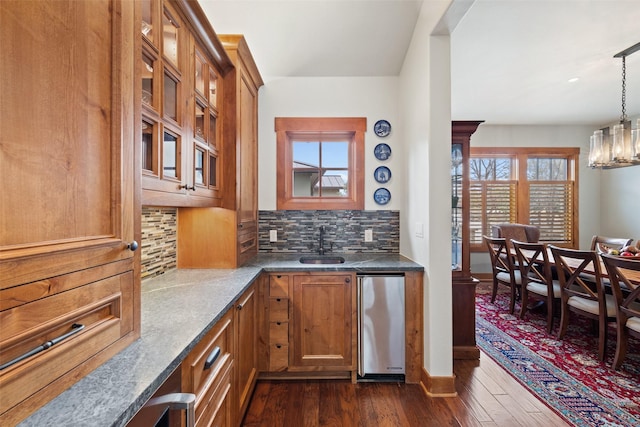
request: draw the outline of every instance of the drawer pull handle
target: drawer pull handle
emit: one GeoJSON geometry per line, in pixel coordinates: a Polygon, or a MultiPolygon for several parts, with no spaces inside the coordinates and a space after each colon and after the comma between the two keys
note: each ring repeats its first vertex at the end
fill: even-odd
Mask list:
{"type": "Polygon", "coordinates": [[[282,347],[282,345],[278,344],[277,343],[276,348],[281,349],[282,347]]]}
{"type": "Polygon", "coordinates": [[[72,330],[58,337],[46,342],[31,350],[1,365],[0,366],[0,370],[3,370],[19,362],[43,351],[53,346],[77,333],[84,329],[84,325],[75,323],[71,325],[72,330]]]}
{"type": "Polygon", "coordinates": [[[216,361],[220,354],[221,350],[219,346],[216,346],[207,358],[205,362],[204,367],[203,369],[206,370],[210,369],[216,361]]]}
{"type": "Polygon", "coordinates": [[[281,302],[281,298],[276,298],[277,303],[278,302],[281,302]]]}
{"type": "Polygon", "coordinates": [[[276,322],[276,325],[280,326],[281,324],[281,322],[276,322]]]}
{"type": "Polygon", "coordinates": [[[185,421],[187,427],[193,427],[195,424],[195,402],[196,398],[195,394],[189,393],[171,393],[168,394],[152,398],[145,405],[145,407],[160,406],[166,407],[170,410],[185,410],[186,416],[185,421]]]}

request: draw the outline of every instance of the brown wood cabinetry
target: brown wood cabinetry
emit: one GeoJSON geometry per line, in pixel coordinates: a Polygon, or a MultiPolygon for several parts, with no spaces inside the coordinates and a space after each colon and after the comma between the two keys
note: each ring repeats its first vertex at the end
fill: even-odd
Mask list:
{"type": "Polygon", "coordinates": [[[227,427],[233,425],[233,421],[236,411],[232,400],[235,340],[234,321],[234,312],[229,310],[201,340],[185,359],[182,363],[182,392],[196,394],[195,413],[196,425],[201,426],[218,425],[227,427]],[[212,424],[213,420],[225,420],[224,424],[212,424]]]}
{"type": "Polygon", "coordinates": [[[222,153],[224,160],[222,167],[222,200],[220,208],[181,208],[178,213],[178,233],[181,237],[178,243],[178,268],[234,268],[241,265],[257,253],[257,114],[258,90],[263,83],[244,38],[240,36],[229,36],[221,35],[220,38],[234,66],[225,76],[223,84],[224,98],[222,109],[223,122],[222,153]]]}
{"type": "Polygon", "coordinates": [[[240,298],[235,307],[235,326],[237,333],[236,348],[235,352],[237,376],[236,388],[238,399],[238,405],[235,409],[241,418],[247,408],[257,380],[258,334],[257,313],[259,300],[258,293],[258,286],[255,282],[240,298]]]}
{"type": "Polygon", "coordinates": [[[4,190],[0,194],[0,375],[0,425],[14,425],[133,341],[140,334],[139,295],[139,252],[130,251],[127,245],[140,239],[139,211],[136,188],[139,184],[139,158],[134,146],[136,92],[134,77],[136,37],[134,3],[105,0],[89,2],[65,1],[49,2],[46,7],[34,2],[1,2],[0,51],[0,91],[2,98],[0,105],[0,175],[4,190]]]}
{"type": "Polygon", "coordinates": [[[475,289],[479,281],[470,275],[470,263],[469,242],[470,238],[469,221],[469,147],[471,135],[475,132],[481,121],[454,121],[452,123],[451,162],[452,209],[452,282],[453,320],[453,356],[457,359],[477,359],[481,356],[475,340],[475,289]]]}
{"type": "Polygon", "coordinates": [[[152,206],[220,206],[222,198],[221,190],[224,185],[220,170],[224,156],[221,149],[223,76],[233,67],[220,42],[197,3],[192,1],[156,0],[145,0],[140,2],[141,14],[141,54],[138,60],[140,72],[142,109],[141,130],[142,204],[152,206]]]}
{"type": "Polygon", "coordinates": [[[350,273],[328,274],[309,274],[293,276],[293,309],[291,317],[292,321],[289,370],[339,370],[354,371],[356,367],[355,351],[357,336],[356,326],[355,285],[355,274],[350,273]]]}
{"type": "Polygon", "coordinates": [[[324,372],[332,376],[352,377],[356,369],[355,362],[356,340],[355,273],[271,273],[265,288],[264,303],[266,311],[265,320],[266,325],[262,330],[267,337],[263,342],[266,359],[261,365],[261,369],[271,374],[286,376],[297,375],[308,376],[310,372],[324,372]]]}

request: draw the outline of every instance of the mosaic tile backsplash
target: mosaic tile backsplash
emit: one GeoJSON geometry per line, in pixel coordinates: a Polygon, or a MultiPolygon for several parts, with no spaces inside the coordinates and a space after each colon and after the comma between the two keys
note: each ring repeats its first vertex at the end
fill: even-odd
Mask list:
{"type": "Polygon", "coordinates": [[[275,253],[316,252],[319,246],[319,227],[323,224],[326,228],[324,250],[339,253],[399,253],[399,244],[400,228],[399,211],[380,210],[372,211],[344,210],[318,210],[314,211],[284,210],[282,211],[259,211],[258,237],[259,241],[259,252],[275,253]],[[373,242],[364,242],[364,234],[366,229],[373,229],[373,242]],[[278,242],[269,242],[269,230],[277,230],[278,242]]]}
{"type": "Polygon", "coordinates": [[[168,270],[176,268],[177,258],[177,208],[163,208],[143,207],[141,227],[142,234],[141,255],[141,279],[153,277],[163,273],[168,270]]]}

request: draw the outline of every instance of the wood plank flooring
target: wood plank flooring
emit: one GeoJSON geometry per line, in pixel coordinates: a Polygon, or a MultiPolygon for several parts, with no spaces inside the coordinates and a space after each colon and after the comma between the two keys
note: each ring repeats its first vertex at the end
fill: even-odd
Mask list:
{"type": "Polygon", "coordinates": [[[534,427],[565,426],[569,425],[553,411],[531,394],[488,356],[482,352],[480,361],[455,361],[454,368],[458,398],[428,398],[419,385],[398,383],[364,383],[352,384],[348,381],[325,380],[275,381],[259,381],[242,425],[246,427],[305,427],[324,426],[347,427],[422,427],[458,426],[471,427],[477,426],[488,427],[534,427]]]}

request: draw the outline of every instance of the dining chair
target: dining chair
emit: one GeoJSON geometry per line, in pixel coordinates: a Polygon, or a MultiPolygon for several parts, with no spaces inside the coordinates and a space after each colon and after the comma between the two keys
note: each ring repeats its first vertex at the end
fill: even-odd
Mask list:
{"type": "Polygon", "coordinates": [[[570,249],[549,245],[557,271],[558,276],[561,287],[561,319],[558,338],[562,340],[567,330],[570,313],[574,313],[597,321],[598,329],[598,354],[599,360],[604,360],[606,354],[607,334],[607,327],[609,322],[615,322],[616,318],[615,301],[612,294],[606,294],[603,285],[601,264],[598,254],[594,251],[589,251],[570,249]],[[592,274],[595,280],[593,284],[584,280],[580,275],[585,272],[592,274]]]}
{"type": "Polygon", "coordinates": [[[607,253],[601,246],[602,245],[606,246],[606,247],[619,250],[626,246],[630,245],[633,239],[621,238],[608,237],[604,236],[594,235],[591,242],[591,250],[596,251],[602,253],[607,253]]]}
{"type": "Polygon", "coordinates": [[[494,238],[484,235],[482,236],[488,249],[491,261],[493,286],[492,293],[491,302],[495,301],[499,285],[504,285],[510,288],[510,313],[513,314],[515,310],[515,303],[520,292],[521,282],[520,270],[516,269],[513,265],[512,257],[510,251],[510,246],[505,238],[494,238]]]}
{"type": "Polygon", "coordinates": [[[601,254],[602,259],[607,270],[611,285],[611,289],[616,303],[616,312],[617,334],[616,350],[613,362],[613,369],[619,369],[627,353],[628,343],[628,339],[630,335],[636,338],[640,339],[640,283],[634,282],[628,279],[626,272],[631,271],[640,272],[640,260],[631,259],[624,257],[619,257],[605,254],[601,254]]]}
{"type": "Polygon", "coordinates": [[[560,282],[552,277],[552,271],[546,244],[542,243],[528,243],[515,240],[511,240],[512,245],[517,257],[521,280],[521,305],[520,318],[523,319],[528,309],[528,303],[529,299],[545,302],[547,311],[547,331],[551,334],[553,327],[555,306],[556,307],[561,299],[561,289],[560,282]]]}

